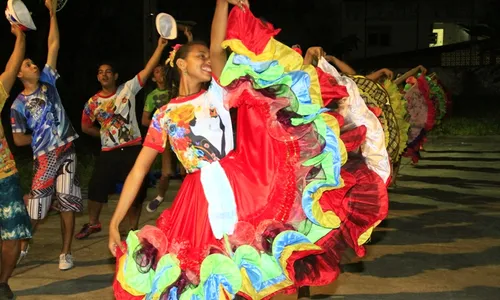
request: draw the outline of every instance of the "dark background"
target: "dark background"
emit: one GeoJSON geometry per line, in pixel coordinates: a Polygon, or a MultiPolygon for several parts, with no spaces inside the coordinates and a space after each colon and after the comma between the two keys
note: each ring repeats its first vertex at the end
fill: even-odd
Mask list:
{"type": "MultiPolygon", "coordinates": [[[[119,72],[121,81],[131,78],[141,70],[156,45],[157,33],[154,27],[154,19],[157,12],[167,12],[179,20],[191,20],[198,23],[193,29],[194,39],[209,42],[211,23],[215,6],[215,0],[164,1],[159,0],[155,6],[150,7],[150,11],[144,11],[144,1],[120,0],[68,0],[66,6],[58,13],[61,41],[61,45],[57,67],[61,77],[58,82],[58,89],[65,107],[74,127],[80,132],[81,112],[86,101],[99,90],[100,86],[96,79],[96,73],[99,62],[110,60],[115,63],[119,72]]],[[[284,0],[280,1],[252,1],[252,11],[258,16],[263,17],[282,30],[279,36],[279,40],[289,45],[300,43],[305,47],[321,43],[324,48],[333,42],[325,35],[324,22],[328,23],[327,12],[323,18],[318,18],[318,9],[335,9],[325,1],[312,1],[306,6],[303,1],[284,0]],[[296,17],[299,11],[301,18],[296,17]]],[[[27,32],[27,48],[26,57],[32,58],[41,69],[45,63],[47,52],[47,40],[49,28],[49,19],[48,12],[42,0],[24,0],[37,27],[37,31],[27,32]]],[[[4,67],[12,51],[15,39],[11,33],[9,23],[5,20],[0,26],[0,38],[2,42],[0,49],[0,68],[4,67]]],[[[2,112],[2,122],[13,153],[29,153],[29,146],[18,150],[11,141],[9,120],[10,106],[14,98],[21,90],[21,83],[17,82],[2,112]]],[[[81,134],[77,142],[77,149],[95,152],[99,151],[100,141],[81,134]]],[[[153,84],[149,81],[147,86],[137,97],[137,115],[140,120],[145,93],[153,89],[153,84]]],[[[171,43],[185,43],[183,35],[179,33],[180,39],[171,43]]],[[[2,0],[2,7],[6,6],[6,0],[2,0]]],[[[165,51],[166,58],[169,51],[165,51]]]]}

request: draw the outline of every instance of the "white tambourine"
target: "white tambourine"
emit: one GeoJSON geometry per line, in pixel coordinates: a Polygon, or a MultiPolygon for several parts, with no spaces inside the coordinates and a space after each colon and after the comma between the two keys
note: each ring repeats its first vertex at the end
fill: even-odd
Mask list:
{"type": "Polygon", "coordinates": [[[5,12],[6,18],[11,24],[15,24],[20,27],[23,31],[32,30],[36,30],[36,27],[32,19],[31,14],[25,5],[21,0],[8,0],[7,5],[5,12]]]}
{"type": "Polygon", "coordinates": [[[161,13],[157,15],[156,20],[156,27],[158,32],[161,37],[169,40],[173,40],[177,38],[177,25],[176,20],[170,15],[165,13],[161,13]]]}

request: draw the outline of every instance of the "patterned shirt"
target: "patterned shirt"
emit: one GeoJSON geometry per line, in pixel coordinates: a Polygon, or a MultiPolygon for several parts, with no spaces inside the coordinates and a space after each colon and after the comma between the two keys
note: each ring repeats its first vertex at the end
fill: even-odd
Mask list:
{"type": "Polygon", "coordinates": [[[108,96],[103,96],[99,93],[95,94],[86,104],[82,116],[82,124],[92,125],[96,120],[100,126],[100,134],[102,151],[109,151],[113,149],[135,144],[140,143],[142,139],[140,134],[139,127],[137,122],[135,104],[136,106],[136,94],[142,89],[143,85],[138,74],[132,79],[118,87],[117,91],[113,94],[108,96]]]}
{"type": "MultiPolygon", "coordinates": [[[[7,141],[4,134],[4,130],[2,125],[0,121],[0,179],[2,179],[12,175],[16,173],[17,171],[16,167],[15,162],[8,146],[7,141]]],[[[2,82],[0,82],[0,113],[3,108],[8,97],[8,95],[3,86],[2,82]]]]}
{"type": "Polygon", "coordinates": [[[206,165],[225,157],[234,147],[232,126],[229,111],[223,107],[223,99],[226,91],[213,79],[210,88],[195,95],[180,99],[172,99],[167,105],[160,108],[154,115],[143,146],[152,148],[160,152],[165,150],[167,137],[173,150],[188,172],[192,173],[206,165]]]}
{"type": "Polygon", "coordinates": [[[167,90],[160,90],[157,88],[148,94],[145,103],[144,108],[144,112],[148,112],[150,113],[155,111],[168,103],[170,99],[170,92],[167,90]]]}
{"type": "Polygon", "coordinates": [[[11,107],[11,120],[13,133],[26,133],[28,130],[32,131],[32,148],[34,157],[38,157],[67,144],[78,138],[78,135],[74,129],[66,113],[55,85],[56,81],[59,77],[58,73],[46,64],[40,76],[40,83],[38,89],[30,95],[19,94],[11,107]]]}

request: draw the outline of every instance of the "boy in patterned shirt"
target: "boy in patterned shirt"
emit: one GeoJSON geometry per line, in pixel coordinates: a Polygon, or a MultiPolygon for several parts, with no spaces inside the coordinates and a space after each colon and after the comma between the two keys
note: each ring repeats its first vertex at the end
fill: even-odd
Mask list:
{"type": "MultiPolygon", "coordinates": [[[[82,211],[83,206],[79,182],[76,173],[77,160],[73,141],[79,137],[70,122],[61,101],[56,85],[56,81],[59,77],[56,67],[60,43],[58,25],[56,16],[57,0],[46,0],[45,2],[50,14],[50,27],[48,39],[48,54],[46,64],[42,71],[29,59],[25,59],[22,64],[18,76],[25,88],[17,97],[11,106],[11,119],[14,142],[18,146],[32,145],[34,160],[33,166],[34,174],[31,191],[28,202],[28,211],[32,220],[34,231],[39,221],[45,219],[50,208],[53,207],[60,211],[63,246],[59,258],[59,270],[67,270],[73,268],[73,259],[71,253],[71,245],[75,222],[75,213],[82,211]],[[56,193],[56,202],[52,203],[53,193],[56,193]]],[[[23,256],[27,253],[27,241],[23,246],[23,256]]]]}
{"type": "MultiPolygon", "coordinates": [[[[89,184],[89,220],[75,237],[79,239],[83,239],[94,233],[100,232],[102,228],[99,218],[102,207],[108,200],[108,193],[115,188],[116,183],[125,181],[126,177],[132,168],[139,153],[142,148],[142,140],[135,112],[136,96],[152,73],[159,62],[164,49],[168,41],[160,37],[156,50],[143,70],[132,79],[117,87],[118,74],[111,63],[104,63],[99,66],[97,78],[103,89],[87,101],[83,111],[81,124],[83,133],[100,138],[102,147],[100,155],[96,160],[94,169],[89,184]],[[95,126],[96,121],[101,127],[95,126]]],[[[145,180],[133,206],[128,213],[130,229],[137,229],[142,208],[142,204],[147,194],[147,186],[145,180]]]]}
{"type": "MultiPolygon", "coordinates": [[[[20,180],[13,157],[6,141],[2,125],[0,122],[0,227],[1,249],[0,288],[0,299],[13,299],[14,295],[8,285],[8,281],[15,267],[20,251],[20,240],[31,239],[31,223],[24,203],[20,186],[20,180]]],[[[16,25],[12,25],[11,30],[16,37],[16,42],[14,50],[7,64],[5,71],[0,76],[0,113],[4,105],[15,80],[23,59],[25,51],[25,36],[21,29],[16,25]]]]}

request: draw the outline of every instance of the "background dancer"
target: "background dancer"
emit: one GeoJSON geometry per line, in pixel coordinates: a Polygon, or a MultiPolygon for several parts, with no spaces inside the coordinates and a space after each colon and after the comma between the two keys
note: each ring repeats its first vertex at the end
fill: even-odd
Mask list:
{"type": "MultiPolygon", "coordinates": [[[[45,4],[50,14],[50,29],[48,39],[48,55],[46,64],[41,73],[38,67],[29,59],[24,60],[18,75],[24,87],[22,93],[18,95],[11,108],[12,129],[14,141],[17,146],[25,146],[31,144],[34,157],[33,169],[34,173],[31,191],[28,202],[28,211],[32,220],[34,232],[39,221],[45,219],[51,206],[60,212],[63,243],[59,260],[59,270],[67,270],[73,267],[73,259],[71,253],[71,245],[75,222],[75,213],[82,211],[83,206],[79,182],[76,173],[77,160],[73,142],[78,136],[71,123],[66,113],[55,85],[59,75],[56,70],[57,61],[60,43],[58,26],[56,14],[57,0],[46,0],[45,4]],[[56,192],[56,201],[52,205],[53,193],[56,192]],[[33,132],[27,135],[28,130],[33,132]]],[[[26,256],[28,243],[24,241],[21,256],[26,256]]]]}
{"type": "MultiPolygon", "coordinates": [[[[104,63],[99,66],[97,78],[103,89],[88,100],[82,114],[82,131],[87,134],[101,139],[102,149],[100,155],[96,160],[95,165],[89,185],[89,220],[75,237],[80,240],[94,233],[100,232],[102,228],[99,218],[103,206],[108,200],[109,191],[114,189],[116,183],[123,182],[130,171],[141,149],[141,136],[136,116],[136,94],[140,91],[159,63],[163,52],[168,41],[159,37],[157,48],[143,70],[138,73],[134,78],[119,86],[117,84],[119,74],[111,63],[104,63]],[[94,126],[95,122],[99,123],[100,127],[94,126]]],[[[147,195],[147,185],[144,179],[133,206],[128,211],[129,229],[137,229],[144,199],[147,195]]]]}
{"type": "MultiPolygon", "coordinates": [[[[14,295],[9,286],[8,281],[12,274],[20,253],[20,240],[31,239],[31,223],[24,203],[20,186],[20,180],[13,157],[9,149],[2,125],[0,122],[0,229],[1,251],[0,288],[0,299],[14,299],[14,295]]],[[[0,76],[0,113],[3,108],[9,93],[15,81],[24,57],[25,51],[25,35],[17,25],[11,25],[11,31],[16,37],[16,43],[12,54],[6,66],[5,70],[0,76]]]]}

